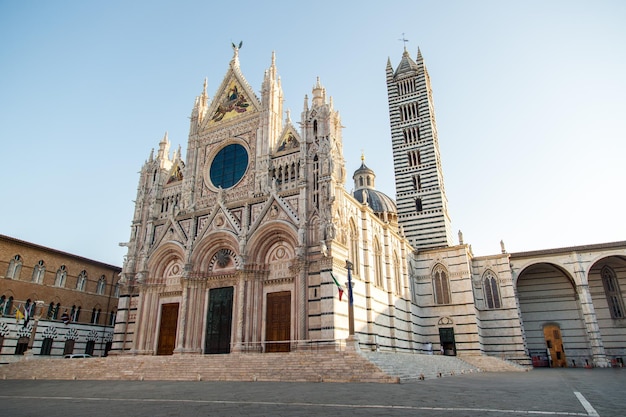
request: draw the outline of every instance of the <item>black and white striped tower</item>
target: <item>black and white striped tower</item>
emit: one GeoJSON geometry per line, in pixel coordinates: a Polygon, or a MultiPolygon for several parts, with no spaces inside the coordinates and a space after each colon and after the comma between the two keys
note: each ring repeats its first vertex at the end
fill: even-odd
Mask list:
{"type": "Polygon", "coordinates": [[[396,190],[396,200],[398,212],[398,222],[402,225],[405,234],[414,248],[418,249],[452,246],[451,222],[448,211],[437,133],[433,99],[429,76],[419,48],[416,61],[411,58],[405,47],[400,63],[394,71],[389,59],[386,68],[386,74],[396,190]]]}

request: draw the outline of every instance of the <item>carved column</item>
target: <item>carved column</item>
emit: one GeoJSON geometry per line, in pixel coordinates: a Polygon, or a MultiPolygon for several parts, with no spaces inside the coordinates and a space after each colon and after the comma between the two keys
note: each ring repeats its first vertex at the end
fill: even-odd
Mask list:
{"type": "Polygon", "coordinates": [[[244,326],[245,304],[246,273],[239,271],[238,276],[236,302],[237,311],[236,309],[236,320],[235,343],[233,347],[233,352],[241,352],[243,349],[244,326]]]}
{"type": "Polygon", "coordinates": [[[296,327],[295,325],[296,333],[294,339],[299,340],[307,340],[306,321],[307,284],[307,277],[305,263],[302,259],[294,259],[290,268],[291,275],[294,276],[294,283],[296,310],[296,327]]]}

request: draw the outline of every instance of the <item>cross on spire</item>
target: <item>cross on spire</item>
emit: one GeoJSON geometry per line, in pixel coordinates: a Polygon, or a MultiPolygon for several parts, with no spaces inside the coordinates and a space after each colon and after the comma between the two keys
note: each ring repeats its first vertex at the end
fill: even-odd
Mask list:
{"type": "Polygon", "coordinates": [[[402,43],[404,43],[404,49],[406,52],[406,44],[409,40],[405,38],[405,33],[402,33],[402,38],[397,40],[404,42],[402,43]]]}

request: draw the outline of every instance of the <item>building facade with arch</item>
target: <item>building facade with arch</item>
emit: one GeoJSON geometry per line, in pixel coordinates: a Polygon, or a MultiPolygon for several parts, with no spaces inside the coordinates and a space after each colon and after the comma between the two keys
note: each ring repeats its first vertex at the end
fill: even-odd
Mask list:
{"type": "Polygon", "coordinates": [[[354,330],[360,348],[423,353],[432,347],[446,355],[494,355],[526,364],[564,366],[606,366],[626,355],[623,297],[620,289],[626,285],[626,242],[511,254],[504,249],[498,255],[475,257],[459,231],[458,243],[453,242],[443,177],[430,79],[420,51],[414,61],[406,50],[395,69],[388,60],[386,74],[396,189],[396,200],[375,189],[375,172],[364,163],[352,175],[353,184],[347,184],[340,116],[318,78],[295,124],[283,106],[283,93],[273,53],[258,98],[239,69],[239,48],[233,45],[234,55],[213,98],[208,95],[206,81],[192,108],[185,160],[179,148],[172,153],[167,133],[141,169],[127,254],[122,271],[123,284],[112,352],[132,354],[198,354],[287,351],[323,344],[340,346],[349,335],[347,280],[353,280],[354,330]]]}

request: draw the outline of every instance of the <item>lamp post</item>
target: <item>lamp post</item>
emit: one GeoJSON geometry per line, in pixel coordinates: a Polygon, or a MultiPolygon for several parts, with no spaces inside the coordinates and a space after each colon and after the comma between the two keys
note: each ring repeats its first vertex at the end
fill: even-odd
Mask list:
{"type": "Polygon", "coordinates": [[[348,296],[349,306],[348,310],[349,328],[349,337],[352,338],[354,337],[354,316],[353,295],[352,284],[351,271],[354,265],[348,260],[346,260],[346,265],[348,280],[348,296]]]}

